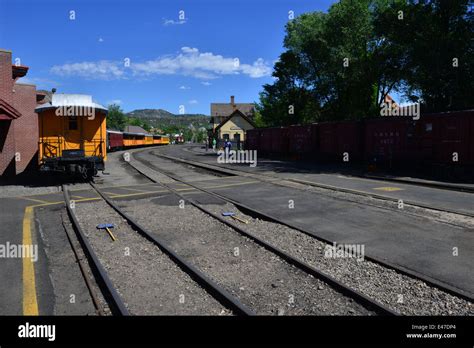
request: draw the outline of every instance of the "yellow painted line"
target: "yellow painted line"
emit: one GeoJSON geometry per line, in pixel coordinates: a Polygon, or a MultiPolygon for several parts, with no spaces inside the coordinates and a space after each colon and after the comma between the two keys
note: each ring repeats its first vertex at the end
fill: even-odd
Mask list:
{"type": "MultiPolygon", "coordinates": [[[[27,257],[23,256],[23,315],[35,316],[38,315],[38,306],[36,293],[35,272],[33,260],[29,256],[27,257]]],[[[33,217],[33,206],[29,206],[25,208],[25,212],[23,220],[23,246],[33,246],[31,228],[33,217]]]]}
{"type": "MultiPolygon", "coordinates": [[[[170,192],[167,190],[160,190],[156,191],[152,191],[136,193],[128,194],[117,194],[106,192],[111,198],[123,198],[137,196],[149,194],[159,193],[163,193],[170,192]]],[[[237,183],[224,185],[220,185],[214,186],[204,187],[204,189],[221,188],[236,186],[249,184],[253,183],[257,183],[260,181],[251,181],[249,182],[237,183]]],[[[176,191],[181,192],[188,191],[192,191],[197,190],[191,187],[189,188],[181,188],[175,189],[176,191]]]]}
{"type": "Polygon", "coordinates": [[[404,189],[396,187],[380,187],[376,188],[373,188],[373,190],[377,190],[389,192],[404,190],[404,189]]]}
{"type": "MultiPolygon", "coordinates": [[[[37,296],[36,292],[35,271],[34,263],[30,256],[26,257],[24,255],[22,262],[23,301],[23,315],[28,316],[35,316],[39,315],[37,296]]],[[[59,201],[55,202],[47,202],[35,205],[25,207],[25,211],[23,221],[23,227],[22,246],[33,246],[32,237],[32,228],[34,212],[33,208],[65,203],[63,201],[59,201]]],[[[99,198],[88,198],[77,200],[77,202],[95,200],[99,200],[99,198]]]]}
{"type": "Polygon", "coordinates": [[[74,198],[84,199],[86,197],[75,195],[71,197],[74,198]]]}
{"type": "Polygon", "coordinates": [[[125,190],[139,192],[149,192],[146,190],[135,189],[131,188],[122,187],[118,189],[125,190]]]}
{"type": "Polygon", "coordinates": [[[27,197],[15,197],[18,198],[23,199],[35,202],[42,203],[48,203],[47,201],[43,200],[35,199],[27,197]]]}
{"type": "MultiPolygon", "coordinates": [[[[32,206],[33,208],[46,206],[59,204],[63,204],[65,203],[63,199],[62,201],[58,201],[45,203],[43,204],[39,204],[32,206]]],[[[96,197],[92,198],[87,198],[75,200],[73,201],[77,202],[83,202],[88,201],[99,200],[102,198],[96,197]]]]}
{"type": "Polygon", "coordinates": [[[111,196],[116,195],[118,195],[116,193],[103,191],[103,193],[104,193],[111,196]]]}
{"type": "MultiPolygon", "coordinates": [[[[130,184],[126,185],[116,185],[104,187],[101,189],[107,189],[123,187],[132,187],[139,186],[154,185],[154,183],[150,182],[147,183],[131,185],[130,184]]],[[[86,189],[79,189],[75,190],[69,190],[69,192],[85,191],[84,190],[86,189]]]]}
{"type": "MultiPolygon", "coordinates": [[[[166,193],[170,191],[166,190],[160,190],[158,191],[150,191],[137,193],[127,194],[113,194],[109,196],[112,198],[117,198],[130,197],[144,195],[148,194],[161,193],[166,193]]],[[[177,191],[189,191],[196,190],[193,188],[189,188],[185,189],[177,189],[177,191]]]]}

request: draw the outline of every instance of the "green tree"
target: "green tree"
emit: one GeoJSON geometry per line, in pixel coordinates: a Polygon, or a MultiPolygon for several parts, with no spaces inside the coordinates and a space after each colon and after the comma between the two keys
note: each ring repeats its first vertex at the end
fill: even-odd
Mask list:
{"type": "MultiPolygon", "coordinates": [[[[256,127],[260,128],[261,127],[265,127],[266,125],[266,124],[263,119],[262,116],[261,112],[257,109],[255,112],[253,120],[256,126],[256,127]]],[[[258,105],[259,104],[255,103],[257,106],[258,108],[258,105]]],[[[209,130],[208,131],[209,133],[209,130]]]]}
{"type": "Polygon", "coordinates": [[[342,0],[331,6],[327,13],[319,12],[306,13],[287,23],[284,41],[285,50],[274,67],[274,83],[263,86],[257,109],[264,123],[269,126],[294,124],[328,120],[357,119],[379,115],[380,107],[387,95],[394,91],[401,91],[409,100],[424,102],[425,111],[438,111],[473,107],[472,94],[474,80],[473,33],[472,13],[469,9],[473,0],[342,0]]]}
{"type": "Polygon", "coordinates": [[[422,110],[426,112],[468,109],[474,106],[472,95],[474,88],[474,31],[472,8],[473,2],[469,0],[454,0],[450,1],[440,0],[396,1],[388,7],[379,12],[376,21],[376,34],[385,38],[386,42],[393,50],[397,50],[403,54],[397,55],[399,76],[403,81],[403,93],[408,100],[422,102],[422,110]]]}
{"type": "Polygon", "coordinates": [[[109,105],[108,109],[107,122],[107,128],[112,129],[123,131],[127,123],[127,119],[125,115],[119,105],[115,104],[111,104],[113,105],[109,105]]]}

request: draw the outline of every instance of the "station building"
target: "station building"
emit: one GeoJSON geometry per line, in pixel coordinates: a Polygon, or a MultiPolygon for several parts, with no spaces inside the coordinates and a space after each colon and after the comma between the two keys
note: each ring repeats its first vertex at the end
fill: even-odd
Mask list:
{"type": "Polygon", "coordinates": [[[28,67],[21,65],[12,65],[12,52],[4,49],[0,49],[0,176],[16,175],[22,172],[29,166],[37,166],[38,136],[38,120],[35,111],[38,102],[41,102],[45,95],[41,93],[37,93],[35,85],[17,83],[18,78],[25,77],[28,71],[28,67]]]}
{"type": "Polygon", "coordinates": [[[219,141],[228,140],[237,143],[244,142],[246,137],[246,132],[251,129],[255,129],[255,125],[253,119],[255,112],[255,107],[253,103],[235,103],[235,99],[232,95],[230,98],[230,103],[211,103],[211,117],[210,122],[212,125],[212,136],[216,137],[219,141]]]}

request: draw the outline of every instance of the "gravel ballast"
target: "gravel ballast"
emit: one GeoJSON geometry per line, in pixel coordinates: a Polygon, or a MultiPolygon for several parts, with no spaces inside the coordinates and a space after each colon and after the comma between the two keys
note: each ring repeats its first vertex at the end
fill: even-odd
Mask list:
{"type": "Polygon", "coordinates": [[[468,301],[426,284],[425,282],[402,274],[373,262],[366,260],[359,261],[355,258],[333,258],[325,257],[325,250],[329,245],[301,232],[283,225],[251,217],[241,212],[232,203],[224,206],[214,205],[209,205],[205,207],[215,213],[219,213],[223,210],[236,212],[242,218],[250,222],[244,227],[252,234],[287,252],[291,255],[309,264],[353,288],[385,305],[395,311],[405,315],[474,315],[474,305],[468,301]]]}
{"type": "Polygon", "coordinates": [[[164,240],[180,255],[192,263],[211,278],[237,297],[246,305],[260,315],[370,315],[374,314],[350,298],[339,293],[323,282],[290,265],[283,260],[227,226],[217,221],[188,204],[182,210],[179,206],[179,198],[173,195],[166,195],[156,199],[144,199],[131,202],[127,201],[118,202],[122,208],[142,225],[164,240]]]}
{"type": "Polygon", "coordinates": [[[75,211],[81,226],[104,267],[131,314],[136,315],[230,315],[230,311],[218,302],[183,271],[156,246],[133,230],[128,223],[103,201],[98,202],[76,204],[75,211]],[[105,230],[97,230],[96,225],[105,223],[113,223],[115,227],[111,230],[117,240],[113,241],[105,230]]]}
{"type": "MultiPolygon", "coordinates": [[[[244,214],[231,204],[227,204],[226,207],[205,205],[218,215],[224,210],[238,212],[239,215],[250,222],[245,227],[248,231],[297,258],[332,276],[345,284],[382,303],[393,310],[405,315],[474,315],[474,308],[472,302],[460,298],[428,284],[423,281],[400,273],[392,269],[367,260],[358,261],[354,258],[328,258],[323,255],[328,244],[297,230],[278,224],[253,218],[244,214]]],[[[285,181],[283,186],[290,186],[296,189],[306,190],[344,200],[350,200],[357,204],[371,204],[393,210],[398,208],[398,204],[374,198],[314,187],[292,182],[285,181]]],[[[470,228],[474,226],[473,219],[455,214],[442,213],[428,209],[416,207],[405,204],[403,210],[399,209],[399,213],[407,213],[449,224],[454,224],[463,228],[470,228]]]]}

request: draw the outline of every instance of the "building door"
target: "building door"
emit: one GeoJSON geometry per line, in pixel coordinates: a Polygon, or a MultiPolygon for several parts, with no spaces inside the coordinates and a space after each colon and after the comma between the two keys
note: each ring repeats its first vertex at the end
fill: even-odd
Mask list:
{"type": "Polygon", "coordinates": [[[241,148],[241,134],[239,133],[235,133],[234,136],[234,140],[236,144],[237,148],[237,150],[240,150],[241,148]]]}

